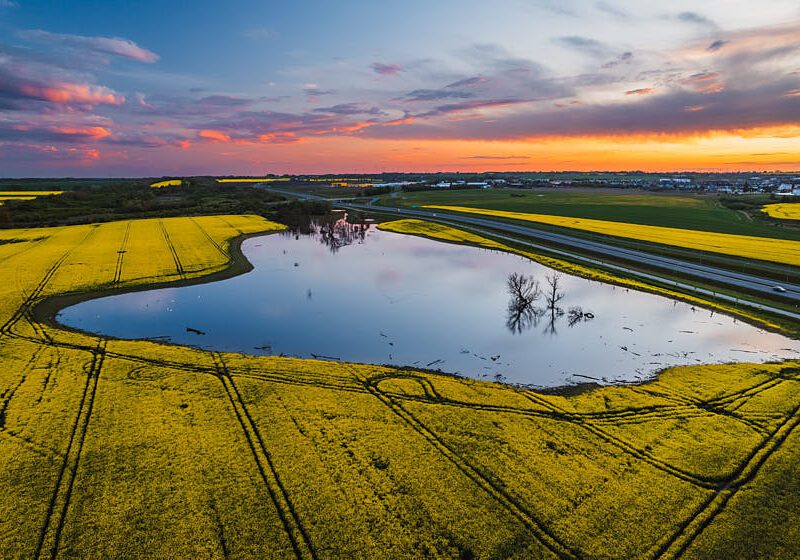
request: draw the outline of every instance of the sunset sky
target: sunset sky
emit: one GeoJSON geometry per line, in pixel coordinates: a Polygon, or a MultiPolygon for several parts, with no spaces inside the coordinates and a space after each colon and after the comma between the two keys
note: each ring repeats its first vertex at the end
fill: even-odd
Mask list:
{"type": "Polygon", "coordinates": [[[0,176],[116,176],[410,171],[631,170],[800,170],[800,3],[796,0],[724,0],[659,2],[554,0],[312,1],[189,0],[135,2],[0,0],[0,176]]]}

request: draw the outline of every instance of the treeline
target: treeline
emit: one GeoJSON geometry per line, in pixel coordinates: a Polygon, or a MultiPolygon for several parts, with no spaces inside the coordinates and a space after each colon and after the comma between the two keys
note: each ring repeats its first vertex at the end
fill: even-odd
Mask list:
{"type": "Polygon", "coordinates": [[[8,201],[0,207],[0,227],[7,228],[53,226],[101,222],[123,219],[188,215],[231,214],[254,214],[267,216],[275,212],[275,206],[284,200],[282,196],[265,190],[247,187],[230,187],[218,185],[212,178],[186,178],[180,187],[150,188],[148,179],[90,186],[72,185],[73,189],[60,195],[43,197],[28,201],[8,201]]]}

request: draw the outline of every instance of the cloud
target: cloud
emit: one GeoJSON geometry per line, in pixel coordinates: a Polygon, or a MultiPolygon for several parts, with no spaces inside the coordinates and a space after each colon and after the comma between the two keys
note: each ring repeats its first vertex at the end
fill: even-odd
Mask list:
{"type": "Polygon", "coordinates": [[[404,69],[401,65],[397,64],[387,64],[376,62],[372,64],[371,63],[370,68],[376,73],[383,76],[389,76],[396,75],[404,71],[404,69]]]}
{"type": "Polygon", "coordinates": [[[698,13],[690,11],[685,11],[677,14],[676,19],[682,22],[696,25],[706,27],[716,28],[718,26],[712,20],[698,13]]]}
{"type": "Polygon", "coordinates": [[[609,47],[600,41],[591,38],[580,36],[565,36],[556,38],[555,42],[562,45],[595,57],[602,57],[607,56],[610,51],[609,47]]]}
{"type": "Polygon", "coordinates": [[[785,97],[786,83],[776,83],[740,91],[730,90],[722,91],[713,96],[689,90],[677,90],[660,95],[647,96],[635,103],[626,102],[577,105],[565,108],[548,110],[523,108],[504,114],[495,114],[489,119],[472,119],[452,121],[437,119],[422,120],[389,128],[377,125],[361,131],[362,135],[382,138],[504,140],[581,136],[628,137],[639,135],[669,135],[706,134],[716,131],[740,132],[760,128],[793,126],[800,127],[800,97],[785,97]]]}
{"type": "Polygon", "coordinates": [[[618,19],[627,21],[632,17],[626,12],[604,1],[600,1],[595,4],[595,8],[600,11],[613,16],[618,19]]]}
{"type": "Polygon", "coordinates": [[[487,78],[480,76],[476,76],[474,77],[466,78],[449,84],[444,87],[447,88],[455,88],[472,87],[477,86],[488,83],[489,80],[487,78]]]}
{"type": "Polygon", "coordinates": [[[443,89],[418,89],[410,92],[401,98],[407,101],[434,101],[446,99],[464,99],[474,97],[475,94],[471,92],[445,88],[443,89]]]}
{"type": "Polygon", "coordinates": [[[374,115],[378,115],[383,112],[376,106],[358,102],[352,102],[350,103],[345,103],[332,106],[313,109],[313,112],[334,114],[339,115],[360,115],[365,114],[374,115]]]}
{"type": "Polygon", "coordinates": [[[509,99],[495,99],[477,100],[441,105],[421,114],[412,114],[411,117],[415,118],[441,116],[451,114],[471,112],[483,109],[506,107],[529,102],[528,100],[507,98],[509,99]]]}
{"type": "Polygon", "coordinates": [[[53,104],[66,106],[75,105],[110,105],[119,106],[125,102],[125,97],[106,87],[87,83],[79,83],[57,79],[49,81],[27,77],[19,75],[19,69],[15,63],[5,64],[0,58],[0,103],[5,109],[22,110],[31,108],[29,102],[45,102],[53,104]]]}
{"type": "Polygon", "coordinates": [[[616,57],[612,60],[602,65],[601,68],[606,69],[610,69],[621,65],[630,63],[634,57],[633,52],[627,51],[622,53],[616,57]]]}
{"type": "Polygon", "coordinates": [[[717,93],[723,90],[724,86],[720,79],[722,75],[718,72],[710,72],[706,71],[693,74],[680,80],[680,84],[687,85],[699,93],[709,94],[710,93],[717,93]]]}
{"type": "Polygon", "coordinates": [[[0,141],[10,141],[24,144],[33,142],[56,143],[80,143],[103,140],[110,137],[111,133],[106,127],[98,126],[64,123],[60,124],[21,122],[5,122],[0,125],[0,141]]]}
{"type": "Polygon", "coordinates": [[[625,92],[625,95],[649,95],[655,93],[656,90],[653,88],[639,88],[635,89],[629,90],[625,92]]]}
{"type": "Polygon", "coordinates": [[[715,52],[719,50],[725,45],[729,42],[728,41],[720,40],[715,40],[708,46],[706,50],[709,52],[715,52]]]}
{"type": "Polygon", "coordinates": [[[85,36],[69,34],[53,33],[42,30],[31,30],[20,33],[24,38],[29,40],[77,50],[122,57],[146,63],[156,62],[159,58],[157,54],[139,46],[131,40],[120,38],[96,36],[85,36]]]}
{"type": "Polygon", "coordinates": [[[218,130],[209,129],[199,130],[198,135],[199,137],[204,139],[209,140],[216,142],[225,142],[223,143],[231,142],[231,138],[230,135],[218,130]]]}
{"type": "Polygon", "coordinates": [[[316,101],[317,97],[323,96],[330,95],[335,93],[335,91],[330,89],[321,89],[318,84],[314,83],[306,83],[303,87],[303,91],[309,101],[316,101]]]}

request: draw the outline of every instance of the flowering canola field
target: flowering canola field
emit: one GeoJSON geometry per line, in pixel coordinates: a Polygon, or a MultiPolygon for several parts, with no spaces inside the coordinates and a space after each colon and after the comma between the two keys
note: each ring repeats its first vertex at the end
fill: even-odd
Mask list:
{"type": "Polygon", "coordinates": [[[800,204],[796,203],[779,203],[775,204],[771,204],[765,205],[761,210],[770,217],[787,220],[800,220],[800,204]]]}
{"type": "Polygon", "coordinates": [[[539,223],[582,230],[612,236],[734,256],[768,261],[796,266],[800,266],[800,242],[780,239],[720,233],[656,226],[643,225],[602,220],[494,210],[456,206],[426,205],[425,208],[498,217],[539,223]]]}
{"type": "Polygon", "coordinates": [[[152,183],[149,187],[156,188],[160,188],[174,186],[182,186],[182,180],[178,179],[171,179],[152,183]]]}
{"type": "MultiPolygon", "coordinates": [[[[7,558],[535,558],[606,559],[707,558],[794,559],[800,551],[800,481],[796,475],[800,449],[800,363],[699,366],[670,369],[648,385],[598,388],[562,395],[428,373],[376,366],[218,353],[148,341],[115,340],[63,329],[42,320],[40,302],[59,294],[122,290],[171,281],[190,281],[224,270],[237,254],[231,238],[282,227],[255,216],[207,216],[127,221],[42,229],[0,230],[0,508],[0,549],[7,558]]],[[[427,232],[452,241],[473,241],[450,229],[427,232]]],[[[424,234],[425,226],[417,223],[398,226],[424,234]]]]}
{"type": "Polygon", "coordinates": [[[63,194],[63,191],[58,190],[42,191],[35,190],[37,191],[0,191],[0,205],[7,201],[12,201],[19,200],[24,201],[33,200],[39,197],[46,196],[51,196],[63,194]]]}

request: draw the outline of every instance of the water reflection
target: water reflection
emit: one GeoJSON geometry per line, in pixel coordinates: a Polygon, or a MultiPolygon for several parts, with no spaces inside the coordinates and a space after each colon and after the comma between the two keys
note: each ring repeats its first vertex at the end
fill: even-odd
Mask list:
{"type": "Polygon", "coordinates": [[[335,211],[328,214],[320,215],[296,214],[285,220],[288,229],[281,233],[298,239],[302,236],[309,236],[329,248],[332,253],[336,253],[343,247],[358,243],[363,243],[370,225],[366,223],[351,223],[346,213],[335,211]]]}
{"type": "MultiPolygon", "coordinates": [[[[537,326],[544,320],[544,334],[553,335],[558,334],[557,325],[558,320],[564,316],[564,309],[559,305],[566,295],[561,288],[562,280],[562,275],[556,272],[548,273],[545,277],[545,286],[543,290],[538,281],[532,276],[514,272],[508,276],[506,285],[510,298],[507,306],[506,325],[512,334],[521,334],[527,330],[537,326]],[[540,299],[544,301],[541,306],[535,305],[540,299]]],[[[572,306],[566,314],[568,327],[572,327],[595,318],[592,312],[585,312],[581,306],[572,306]]]]}
{"type": "Polygon", "coordinates": [[[372,226],[347,222],[341,215],[302,223],[290,234],[251,238],[241,248],[254,267],[250,273],[220,282],[118,295],[84,302],[60,312],[58,319],[67,325],[122,338],[156,338],[216,350],[440,369],[477,378],[549,386],[585,380],[603,382],[640,380],[669,365],[747,360],[764,361],[798,356],[800,343],[708,311],[653,295],[561,274],[516,255],[379,231],[372,226]]]}

